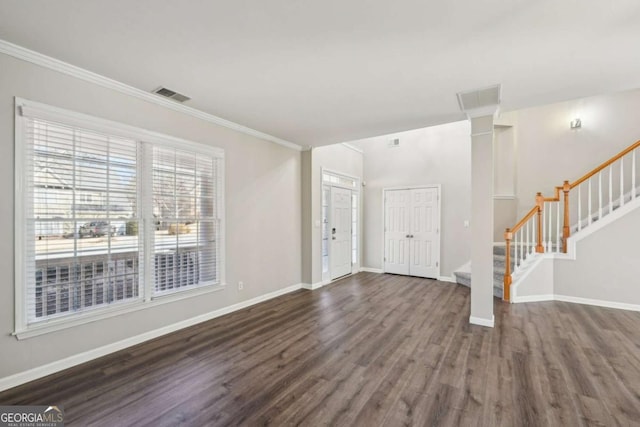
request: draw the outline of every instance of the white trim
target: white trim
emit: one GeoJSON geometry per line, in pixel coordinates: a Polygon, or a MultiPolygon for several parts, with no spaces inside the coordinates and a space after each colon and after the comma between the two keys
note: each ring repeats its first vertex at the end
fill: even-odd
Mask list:
{"type": "Polygon", "coordinates": [[[581,304],[588,305],[632,311],[640,311],[640,305],[609,301],[590,299],[578,297],[559,295],[554,295],[554,300],[558,301],[581,304]]]}
{"type": "Polygon", "coordinates": [[[493,196],[494,201],[495,200],[514,200],[517,198],[516,195],[508,194],[497,194],[493,196]]]}
{"type": "Polygon", "coordinates": [[[14,233],[15,253],[14,315],[15,319],[13,335],[20,340],[108,318],[126,313],[223,289],[226,280],[225,271],[225,190],[224,173],[225,169],[224,150],[204,144],[189,141],[108,120],[20,98],[15,96],[15,137],[14,142],[15,156],[15,222],[14,233]],[[23,137],[25,118],[38,118],[81,128],[124,137],[134,140],[143,157],[143,161],[139,163],[138,178],[146,177],[149,181],[145,184],[139,181],[139,191],[138,216],[145,226],[151,223],[151,211],[145,212],[145,206],[150,207],[150,193],[144,193],[151,188],[151,176],[145,168],[151,167],[151,151],[146,147],[161,146],[184,149],[207,155],[219,161],[215,184],[219,226],[218,251],[216,259],[218,275],[217,280],[194,288],[166,294],[153,294],[149,270],[145,268],[150,264],[152,241],[146,232],[142,243],[146,260],[141,267],[140,279],[144,280],[140,298],[119,303],[108,304],[98,308],[42,320],[32,324],[28,323],[26,313],[25,289],[27,281],[24,277],[26,244],[25,223],[24,179],[25,143],[23,137]]]}
{"type": "Polygon", "coordinates": [[[168,109],[183,113],[214,124],[221,126],[267,141],[278,144],[297,151],[302,151],[303,147],[299,145],[285,140],[250,128],[176,102],[136,88],[87,70],[0,39],[0,52],[18,59],[26,61],[103,87],[155,104],[162,106],[168,109]]]}
{"type": "Polygon", "coordinates": [[[296,291],[301,288],[301,284],[297,284],[276,291],[207,313],[144,333],[110,344],[78,354],[0,379],[0,391],[14,387],[86,362],[173,332],[243,309],[262,302],[296,291]]]}
{"type": "Polygon", "coordinates": [[[591,299],[578,297],[554,294],[547,294],[545,295],[535,295],[518,297],[512,299],[512,303],[525,303],[534,302],[555,301],[573,303],[577,304],[597,306],[600,307],[617,309],[640,312],[640,305],[636,304],[632,304],[610,301],[591,299]]]}
{"type": "Polygon", "coordinates": [[[362,267],[360,269],[361,272],[367,272],[380,274],[384,273],[382,269],[378,268],[362,267]]]}
{"type": "Polygon", "coordinates": [[[469,321],[471,324],[493,328],[495,323],[495,317],[493,314],[491,319],[488,319],[471,316],[469,317],[469,321]]]}
{"type": "Polygon", "coordinates": [[[348,143],[341,143],[343,146],[347,148],[357,152],[361,154],[364,154],[364,152],[363,150],[352,145],[348,143]]]}
{"type": "Polygon", "coordinates": [[[437,280],[440,281],[444,282],[457,283],[455,279],[451,276],[438,276],[437,280]]]}
{"type": "Polygon", "coordinates": [[[24,133],[24,123],[17,111],[17,103],[14,107],[15,132],[14,139],[14,229],[14,281],[13,285],[14,293],[14,329],[26,329],[26,303],[24,298],[25,244],[25,205],[24,194],[25,196],[24,182],[25,160],[23,139],[24,133]]]}
{"type": "MultiPolygon", "coordinates": [[[[317,282],[313,284],[302,283],[301,286],[302,289],[313,290],[315,290],[323,287],[333,282],[334,280],[323,280],[325,281],[317,282]]],[[[336,279],[335,278],[335,281],[339,280],[343,277],[336,279]]]]}
{"type": "Polygon", "coordinates": [[[224,149],[212,146],[205,143],[196,142],[156,132],[110,120],[61,108],[15,96],[16,114],[26,117],[35,118],[72,125],[84,129],[97,131],[137,140],[187,149],[222,158],[224,157],[224,149]]]}
{"type": "Polygon", "coordinates": [[[516,297],[518,296],[512,296],[511,303],[524,303],[533,302],[554,301],[554,294],[543,294],[541,295],[535,295],[516,297]]]}

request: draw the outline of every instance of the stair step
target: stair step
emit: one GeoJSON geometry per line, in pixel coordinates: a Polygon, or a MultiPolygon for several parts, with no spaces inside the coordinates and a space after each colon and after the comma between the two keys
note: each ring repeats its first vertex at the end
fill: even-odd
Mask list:
{"type": "MultiPolygon", "coordinates": [[[[494,246],[493,253],[494,253],[493,258],[494,271],[493,278],[493,292],[495,297],[502,298],[503,294],[503,286],[504,276],[506,257],[505,252],[506,254],[505,246],[494,246]]],[[[471,273],[469,272],[459,271],[454,273],[457,283],[464,286],[469,287],[471,286],[471,273]]],[[[515,263],[513,255],[511,258],[511,270],[513,270],[515,263]]],[[[514,251],[512,247],[512,254],[514,251]]]]}

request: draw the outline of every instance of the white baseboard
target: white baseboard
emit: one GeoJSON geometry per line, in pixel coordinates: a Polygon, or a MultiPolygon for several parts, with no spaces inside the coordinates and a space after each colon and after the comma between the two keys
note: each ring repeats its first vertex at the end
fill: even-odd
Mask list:
{"type": "Polygon", "coordinates": [[[513,296],[511,300],[511,303],[516,303],[537,302],[550,301],[554,301],[554,295],[552,294],[548,294],[546,295],[542,295],[520,296],[513,296]]]}
{"type": "Polygon", "coordinates": [[[376,273],[381,274],[385,272],[382,269],[365,267],[361,267],[360,270],[361,272],[365,272],[376,273]]]}
{"type": "Polygon", "coordinates": [[[482,326],[494,328],[495,318],[493,314],[491,319],[480,318],[478,317],[470,316],[469,321],[472,324],[482,326]]]}
{"type": "Polygon", "coordinates": [[[438,276],[437,280],[444,282],[457,283],[455,279],[451,276],[438,276]]]}
{"type": "Polygon", "coordinates": [[[297,284],[291,286],[207,313],[179,322],[110,344],[78,354],[0,379],[0,391],[6,390],[60,371],[144,342],[197,324],[231,313],[300,289],[303,284],[297,284]]]}
{"type": "Polygon", "coordinates": [[[518,296],[513,298],[511,302],[516,303],[541,302],[546,301],[557,301],[596,306],[617,309],[640,312],[640,305],[617,302],[611,301],[591,299],[579,297],[553,294],[548,294],[546,295],[518,296]]]}
{"type": "Polygon", "coordinates": [[[609,308],[619,309],[631,311],[640,311],[640,305],[617,302],[601,300],[590,299],[578,297],[561,295],[554,295],[554,299],[557,301],[567,302],[581,304],[590,305],[609,308]]]}
{"type": "Polygon", "coordinates": [[[313,284],[302,283],[301,286],[302,289],[313,290],[315,290],[325,286],[332,282],[330,281],[332,280],[325,280],[327,281],[317,282],[313,284]]]}

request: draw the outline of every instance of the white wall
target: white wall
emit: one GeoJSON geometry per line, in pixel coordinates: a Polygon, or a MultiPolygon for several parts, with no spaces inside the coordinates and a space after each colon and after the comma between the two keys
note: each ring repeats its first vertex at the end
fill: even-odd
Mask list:
{"type": "Polygon", "coordinates": [[[468,120],[454,123],[361,140],[354,143],[364,150],[364,179],[366,183],[364,190],[364,238],[363,267],[382,269],[383,245],[383,213],[382,190],[389,187],[442,184],[441,275],[450,277],[454,270],[470,260],[470,228],[464,228],[464,221],[470,219],[471,175],[470,177],[471,155],[470,126],[468,120]],[[396,137],[400,139],[400,147],[389,147],[388,142],[396,137]]]}
{"type": "Polygon", "coordinates": [[[554,265],[554,293],[559,295],[640,306],[640,243],[640,207],[632,211],[597,231],[576,242],[576,260],[556,259],[554,265]]]}
{"type": "Polygon", "coordinates": [[[546,196],[552,196],[553,188],[562,184],[564,180],[574,181],[631,144],[640,139],[640,121],[637,113],[640,109],[640,90],[586,98],[538,107],[521,110],[508,114],[515,118],[515,126],[517,134],[517,178],[518,216],[520,217],[534,206],[536,192],[541,191],[546,196]],[[578,130],[571,130],[569,124],[576,117],[582,118],[582,128],[578,130]]]}
{"type": "Polygon", "coordinates": [[[301,282],[301,156],[299,152],[215,125],[109,89],[0,54],[0,189],[4,202],[0,206],[0,269],[4,278],[0,287],[0,379],[54,361],[169,325],[301,282]],[[13,229],[14,147],[14,96],[21,97],[198,142],[224,148],[226,156],[226,257],[227,287],[221,291],[182,300],[20,341],[10,335],[14,327],[14,233],[13,229]],[[244,291],[237,291],[237,281],[244,281],[244,291]]]}

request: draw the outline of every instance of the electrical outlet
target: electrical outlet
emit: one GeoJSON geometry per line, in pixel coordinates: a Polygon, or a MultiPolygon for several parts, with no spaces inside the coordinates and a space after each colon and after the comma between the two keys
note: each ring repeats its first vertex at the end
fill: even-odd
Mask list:
{"type": "Polygon", "coordinates": [[[239,283],[238,281],[238,290],[243,290],[244,286],[244,284],[241,280],[239,283]]]}

